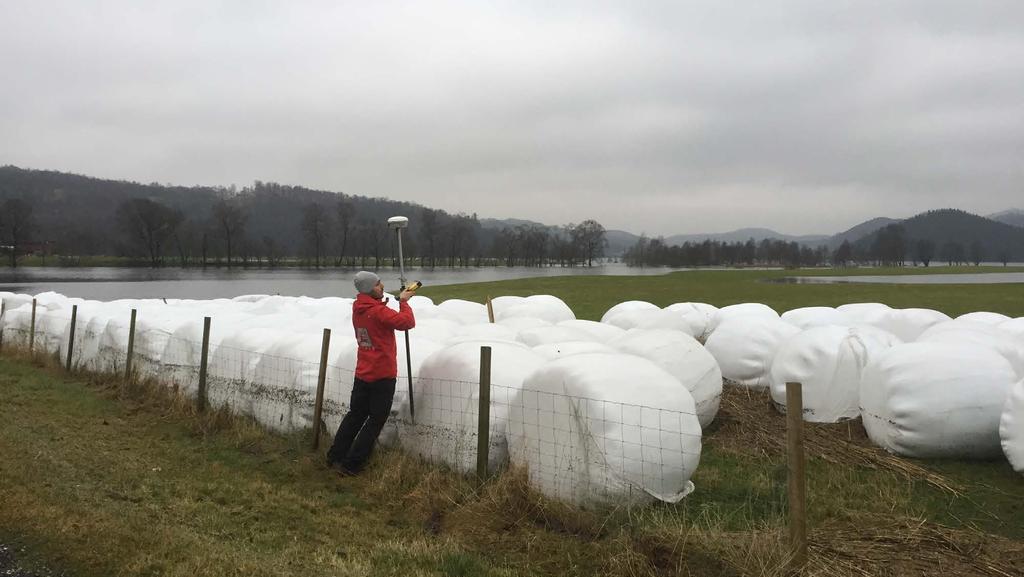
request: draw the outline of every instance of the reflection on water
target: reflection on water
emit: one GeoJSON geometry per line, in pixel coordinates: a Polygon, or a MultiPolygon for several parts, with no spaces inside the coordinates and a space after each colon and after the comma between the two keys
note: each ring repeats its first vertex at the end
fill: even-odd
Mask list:
{"type": "MultiPolygon", "coordinates": [[[[80,268],[45,267],[27,267],[15,269],[0,268],[0,290],[31,294],[53,291],[69,296],[101,300],[113,300],[123,298],[229,298],[245,294],[274,294],[318,297],[355,295],[351,280],[354,269],[228,269],[224,268],[190,269],[167,268],[156,269],[102,267],[80,268]]],[[[590,268],[584,267],[507,268],[501,267],[454,269],[432,269],[408,268],[405,275],[411,280],[419,280],[428,286],[497,281],[522,278],[581,275],[609,275],[636,276],[663,275],[673,270],[664,268],[630,268],[622,264],[607,264],[590,268]]],[[[389,292],[400,286],[398,269],[386,268],[377,271],[389,292]]]]}
{"type": "Polygon", "coordinates": [[[896,284],[985,284],[1024,283],[1024,271],[1015,273],[978,273],[954,274],[889,275],[839,276],[804,277],[788,277],[772,279],[766,279],[766,282],[790,284],[832,284],[855,283],[896,284]]]}

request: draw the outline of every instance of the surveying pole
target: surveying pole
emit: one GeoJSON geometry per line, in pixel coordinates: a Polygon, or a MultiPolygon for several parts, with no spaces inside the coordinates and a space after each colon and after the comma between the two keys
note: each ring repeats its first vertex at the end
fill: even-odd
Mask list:
{"type": "MultiPolygon", "coordinates": [[[[402,242],[402,230],[408,227],[409,223],[409,218],[402,216],[395,216],[388,219],[388,227],[395,230],[397,235],[399,265],[402,290],[405,290],[407,281],[405,276],[403,251],[402,242]]],[[[407,362],[408,396],[411,420],[415,423],[415,416],[412,373],[411,366],[410,340],[408,330],[404,331],[407,362]]]]}

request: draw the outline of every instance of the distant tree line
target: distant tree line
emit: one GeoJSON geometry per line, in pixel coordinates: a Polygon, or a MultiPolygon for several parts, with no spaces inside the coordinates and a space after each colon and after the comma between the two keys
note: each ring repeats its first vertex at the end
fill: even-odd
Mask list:
{"type": "Polygon", "coordinates": [[[831,255],[826,246],[813,247],[780,240],[764,239],[758,242],[751,238],[745,242],[730,242],[707,240],[700,242],[686,242],[682,245],[669,246],[660,238],[650,239],[642,235],[637,243],[626,252],[624,259],[629,266],[697,267],[706,266],[783,266],[787,267],[810,266],[822,266],[830,263],[831,255]]]}
{"type": "Polygon", "coordinates": [[[604,227],[594,220],[554,227],[535,225],[484,226],[476,214],[451,213],[414,204],[259,182],[245,188],[175,187],[98,180],[69,174],[0,167],[0,244],[10,266],[17,266],[19,256],[39,252],[41,246],[63,257],[106,255],[128,257],[148,266],[243,266],[378,267],[393,264],[397,256],[396,234],[386,227],[386,218],[399,214],[410,217],[410,226],[403,234],[403,252],[408,264],[430,267],[507,266],[590,266],[603,255],[606,244],[604,227]]]}
{"type": "Polygon", "coordinates": [[[852,243],[846,239],[834,251],[823,245],[815,247],[780,240],[764,239],[758,242],[753,239],[742,242],[725,242],[708,240],[669,246],[660,238],[649,239],[643,236],[624,255],[625,262],[631,266],[697,267],[704,266],[772,266],[797,267],[870,265],[875,266],[904,266],[908,264],[928,266],[933,262],[944,262],[949,265],[979,264],[983,262],[1000,262],[1006,265],[1013,254],[1009,248],[991,253],[980,240],[961,242],[953,240],[944,241],[941,245],[930,239],[909,237],[904,226],[900,224],[889,224],[863,240],[852,243]]]}

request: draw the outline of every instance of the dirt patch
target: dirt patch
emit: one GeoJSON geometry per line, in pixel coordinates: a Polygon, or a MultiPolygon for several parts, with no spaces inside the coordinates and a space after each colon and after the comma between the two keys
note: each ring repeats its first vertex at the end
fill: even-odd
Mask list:
{"type": "MultiPolygon", "coordinates": [[[[745,388],[728,382],[724,385],[720,409],[713,425],[705,432],[704,442],[719,449],[745,455],[753,454],[777,459],[786,453],[786,421],[776,408],[768,391],[745,388]]],[[[873,445],[868,438],[861,420],[859,418],[839,423],[804,423],[804,442],[807,458],[819,458],[829,463],[864,467],[888,471],[910,480],[919,480],[955,495],[962,494],[962,488],[945,477],[906,459],[891,454],[873,445]]]]}

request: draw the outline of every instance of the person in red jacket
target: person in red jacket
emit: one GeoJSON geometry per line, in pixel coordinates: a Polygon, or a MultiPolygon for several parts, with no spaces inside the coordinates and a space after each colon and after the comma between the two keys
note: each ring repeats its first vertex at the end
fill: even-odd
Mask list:
{"type": "Polygon", "coordinates": [[[361,270],[355,275],[354,284],[359,294],[353,304],[352,321],[358,346],[357,363],[349,410],[343,419],[327,454],[328,465],[347,475],[358,474],[363,468],[390,413],[397,380],[397,355],[395,331],[412,329],[415,325],[413,310],[407,301],[414,293],[404,290],[399,296],[399,312],[389,308],[383,299],[384,287],[377,274],[361,270]]]}

